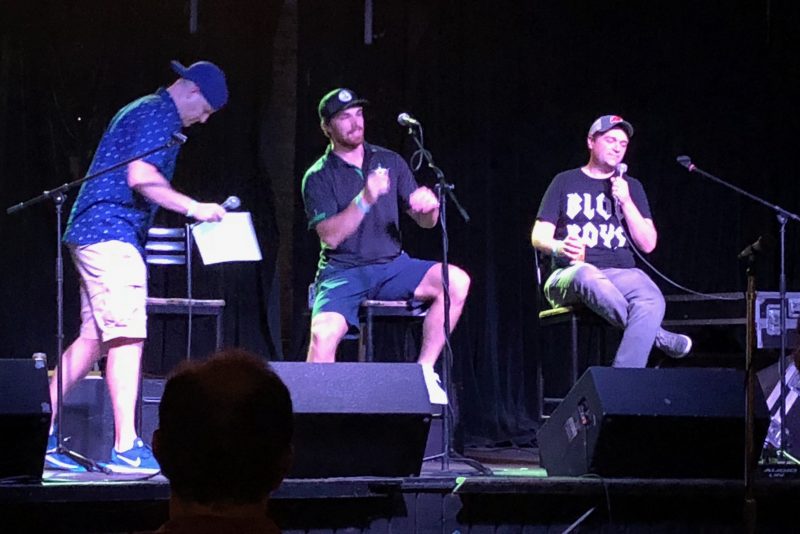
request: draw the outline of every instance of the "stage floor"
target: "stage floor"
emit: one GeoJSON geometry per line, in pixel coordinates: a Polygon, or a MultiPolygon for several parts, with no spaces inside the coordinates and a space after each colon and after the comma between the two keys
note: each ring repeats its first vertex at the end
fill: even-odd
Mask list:
{"type": "MultiPolygon", "coordinates": [[[[577,532],[613,531],[623,526],[626,532],[742,532],[745,488],[741,480],[701,479],[633,479],[589,477],[550,477],[537,465],[535,449],[505,449],[475,453],[492,474],[482,474],[463,462],[452,459],[449,472],[442,471],[440,460],[425,461],[420,477],[396,478],[370,478],[287,479],[273,496],[271,512],[286,533],[431,532],[451,533],[538,532],[564,532],[575,526],[577,532]]],[[[166,479],[159,475],[150,478],[97,473],[69,474],[47,471],[41,484],[0,484],[0,530],[5,532],[131,532],[156,528],[166,518],[169,489],[166,479]]],[[[793,511],[800,496],[800,483],[794,478],[768,478],[761,474],[754,485],[760,533],[797,531],[793,511]]]]}

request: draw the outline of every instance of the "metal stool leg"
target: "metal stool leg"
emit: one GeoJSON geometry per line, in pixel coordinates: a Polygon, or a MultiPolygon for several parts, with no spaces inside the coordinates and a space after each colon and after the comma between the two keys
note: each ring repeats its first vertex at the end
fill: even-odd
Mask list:
{"type": "Polygon", "coordinates": [[[365,301],[361,306],[359,314],[360,325],[359,346],[359,361],[366,362],[372,362],[375,358],[375,318],[383,318],[394,324],[399,319],[406,319],[403,343],[403,356],[407,353],[412,340],[413,333],[410,328],[417,320],[424,319],[427,310],[415,302],[399,301],[365,301]]]}
{"type": "Polygon", "coordinates": [[[366,329],[365,352],[365,358],[364,358],[366,362],[372,362],[374,354],[373,353],[373,312],[371,308],[367,306],[366,311],[366,329]]]}
{"type": "Polygon", "coordinates": [[[542,351],[539,351],[538,359],[536,367],[537,379],[538,413],[538,421],[544,421],[544,397],[545,399],[544,390],[543,365],[543,358],[542,351]]]}
{"type": "Polygon", "coordinates": [[[578,319],[574,314],[570,320],[570,348],[571,346],[570,363],[571,367],[570,372],[570,390],[577,383],[579,362],[578,347],[578,319]]]}
{"type": "Polygon", "coordinates": [[[223,343],[223,319],[221,309],[216,314],[216,349],[217,351],[221,350],[223,343]]]}
{"type": "Polygon", "coordinates": [[[358,361],[362,363],[366,361],[366,346],[367,340],[366,325],[366,321],[360,322],[360,329],[358,341],[358,361]]]}

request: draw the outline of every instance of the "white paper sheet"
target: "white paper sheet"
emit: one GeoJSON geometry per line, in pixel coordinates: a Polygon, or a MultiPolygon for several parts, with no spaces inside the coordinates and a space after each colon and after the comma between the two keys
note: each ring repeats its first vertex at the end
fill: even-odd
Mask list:
{"type": "Polygon", "coordinates": [[[204,222],[191,227],[194,240],[197,244],[203,262],[207,265],[225,262],[248,261],[260,261],[262,257],[252,222],[250,212],[228,212],[220,222],[204,222]]]}

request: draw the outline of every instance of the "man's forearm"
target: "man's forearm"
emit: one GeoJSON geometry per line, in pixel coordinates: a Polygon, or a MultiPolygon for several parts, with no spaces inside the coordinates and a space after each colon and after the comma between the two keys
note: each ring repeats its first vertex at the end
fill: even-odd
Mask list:
{"type": "Polygon", "coordinates": [[[142,161],[136,161],[128,165],[128,184],[135,191],[160,207],[186,215],[195,201],[191,198],[175,190],[170,183],[154,166],[142,161]]]}
{"type": "Polygon", "coordinates": [[[173,189],[169,183],[148,183],[144,184],[139,184],[133,188],[140,194],[152,202],[165,209],[187,215],[190,209],[196,202],[186,195],[173,189]]]}
{"type": "Polygon", "coordinates": [[[553,255],[557,255],[557,249],[562,245],[562,241],[554,239],[555,225],[546,221],[537,220],[531,232],[531,242],[533,247],[546,254],[553,255]]]}
{"type": "Polygon", "coordinates": [[[362,209],[353,201],[343,210],[337,214],[330,217],[319,223],[316,228],[318,234],[321,240],[330,248],[335,249],[346,239],[356,232],[364,218],[366,212],[362,209]]]}
{"type": "Polygon", "coordinates": [[[622,209],[624,215],[626,220],[630,236],[636,246],[644,252],[648,253],[655,249],[657,242],[657,233],[654,225],[651,220],[644,218],[633,202],[628,202],[622,209]]]}

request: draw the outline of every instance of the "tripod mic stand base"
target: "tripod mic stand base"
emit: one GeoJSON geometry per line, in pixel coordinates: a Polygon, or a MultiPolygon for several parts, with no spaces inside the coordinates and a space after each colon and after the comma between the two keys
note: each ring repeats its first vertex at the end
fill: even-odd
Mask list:
{"type": "Polygon", "coordinates": [[[78,453],[69,449],[63,445],[59,445],[56,449],[55,453],[65,456],[84,468],[88,472],[101,472],[107,474],[112,474],[112,472],[107,468],[101,465],[97,462],[78,453]]]}
{"type": "Polygon", "coordinates": [[[435,461],[441,462],[447,454],[447,460],[448,469],[442,469],[426,471],[425,475],[447,477],[478,473],[479,475],[488,476],[493,475],[492,470],[484,465],[479,461],[459,454],[454,451],[447,453],[444,452],[423,458],[423,463],[435,461]],[[451,461],[464,466],[457,466],[453,469],[454,466],[450,465],[451,461]]]}

